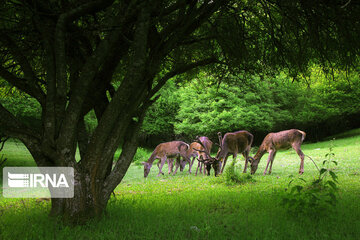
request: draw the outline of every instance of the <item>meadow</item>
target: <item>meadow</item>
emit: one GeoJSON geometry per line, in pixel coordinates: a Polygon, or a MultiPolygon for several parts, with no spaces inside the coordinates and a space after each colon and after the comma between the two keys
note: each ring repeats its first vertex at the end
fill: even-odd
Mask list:
{"type": "MultiPolygon", "coordinates": [[[[324,210],[329,212],[314,212],[310,215],[290,213],[281,201],[292,175],[297,179],[300,160],[294,150],[279,151],[274,161],[272,174],[263,176],[267,158],[267,153],[261,160],[258,171],[252,177],[240,173],[244,164],[244,159],[238,157],[235,167],[237,172],[251,180],[241,184],[227,184],[224,175],[219,177],[198,175],[194,177],[195,163],[190,176],[187,172],[188,168],[174,176],[165,175],[157,177],[158,169],[154,163],[148,178],[143,179],[143,169],[139,162],[146,161],[152,151],[140,148],[122,183],[115,190],[115,195],[111,198],[105,215],[100,219],[93,220],[82,226],[70,226],[62,224],[60,220],[48,217],[50,202],[36,199],[7,199],[0,196],[0,239],[167,239],[360,239],[360,128],[334,137],[336,139],[314,143],[304,143],[302,147],[303,152],[314,160],[320,168],[331,146],[338,165],[333,168],[338,177],[338,201],[336,205],[324,210]]],[[[9,159],[4,166],[33,166],[34,162],[25,148],[18,142],[9,142],[1,153],[9,159]]],[[[318,176],[318,172],[311,159],[305,158],[305,172],[301,177],[308,183],[318,176]]],[[[229,158],[227,168],[233,160],[229,158]]]]}

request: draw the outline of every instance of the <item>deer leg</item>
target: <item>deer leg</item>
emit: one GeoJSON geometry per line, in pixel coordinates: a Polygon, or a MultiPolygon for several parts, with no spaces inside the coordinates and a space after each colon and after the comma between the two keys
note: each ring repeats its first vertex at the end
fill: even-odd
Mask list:
{"type": "Polygon", "coordinates": [[[163,176],[164,174],[162,171],[162,167],[160,166],[162,159],[158,159],[160,160],[158,161],[157,166],[159,170],[159,175],[161,173],[163,176]]]}
{"type": "Polygon", "coordinates": [[[192,162],[191,159],[186,157],[184,154],[182,157],[184,163],[184,167],[183,167],[184,169],[187,161],[189,165],[189,174],[191,174],[191,171],[192,163],[195,159],[195,157],[194,157],[192,162]]]}
{"type": "Polygon", "coordinates": [[[271,161],[270,164],[269,174],[273,173],[272,172],[272,167],[274,159],[276,155],[276,151],[275,150],[271,161]]]}
{"type": "Polygon", "coordinates": [[[180,157],[177,157],[175,165],[176,166],[175,170],[173,174],[174,176],[176,174],[179,167],[180,167],[180,172],[181,170],[181,162],[179,161],[181,161],[180,157]]]}
{"type": "Polygon", "coordinates": [[[241,154],[244,156],[245,160],[245,164],[244,168],[243,173],[246,173],[247,172],[248,162],[248,157],[249,153],[250,152],[246,151],[245,152],[241,154]]]}
{"type": "Polygon", "coordinates": [[[266,167],[264,172],[263,175],[266,175],[267,170],[271,161],[273,160],[273,156],[275,151],[274,150],[270,150],[269,153],[269,155],[266,167]]]}
{"type": "Polygon", "coordinates": [[[195,158],[194,156],[191,162],[191,165],[189,162],[189,172],[191,175],[191,169],[194,163],[195,159],[195,158]]]}
{"type": "Polygon", "coordinates": [[[227,160],[228,156],[226,156],[224,160],[223,165],[221,169],[220,173],[223,173],[223,171],[225,167],[227,160]]]}
{"type": "Polygon", "coordinates": [[[200,167],[200,174],[201,172],[201,162],[198,161],[198,163],[195,175],[196,177],[199,169],[200,167]]]}
{"type": "Polygon", "coordinates": [[[173,161],[175,160],[171,159],[167,159],[168,165],[168,174],[169,174],[173,172],[173,161]]]}
{"type": "Polygon", "coordinates": [[[163,171],[161,171],[163,166],[165,163],[167,159],[166,155],[165,157],[161,158],[161,163],[159,168],[159,166],[158,164],[159,169],[159,173],[158,176],[165,174],[161,172],[163,171]]]}
{"type": "Polygon", "coordinates": [[[299,171],[299,174],[303,174],[304,172],[304,155],[300,148],[300,146],[296,145],[293,146],[293,147],[295,151],[296,151],[299,156],[301,160],[299,171]]]}

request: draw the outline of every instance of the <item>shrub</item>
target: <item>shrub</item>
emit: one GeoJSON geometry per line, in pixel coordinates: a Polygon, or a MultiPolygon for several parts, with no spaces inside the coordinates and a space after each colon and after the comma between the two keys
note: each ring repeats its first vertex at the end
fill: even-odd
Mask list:
{"type": "Polygon", "coordinates": [[[335,155],[332,151],[332,147],[330,147],[330,151],[325,155],[325,159],[322,164],[323,165],[321,169],[319,169],[319,176],[307,185],[307,181],[300,177],[296,179],[292,178],[288,185],[288,188],[285,189],[285,193],[282,197],[282,202],[289,212],[294,215],[303,214],[313,217],[318,218],[328,214],[333,211],[337,203],[338,195],[338,183],[336,174],[331,167],[338,164],[332,159],[335,155]]]}
{"type": "Polygon", "coordinates": [[[133,159],[133,161],[135,164],[136,165],[142,165],[142,162],[147,161],[151,154],[151,152],[148,152],[150,151],[146,149],[141,147],[138,147],[135,155],[133,159]]]}
{"type": "Polygon", "coordinates": [[[240,173],[241,169],[241,165],[238,170],[235,166],[235,161],[232,161],[231,165],[225,170],[224,176],[225,184],[227,185],[244,184],[249,182],[253,182],[255,181],[251,175],[249,174],[244,174],[240,173]],[[237,170],[239,171],[236,171],[237,170]]]}

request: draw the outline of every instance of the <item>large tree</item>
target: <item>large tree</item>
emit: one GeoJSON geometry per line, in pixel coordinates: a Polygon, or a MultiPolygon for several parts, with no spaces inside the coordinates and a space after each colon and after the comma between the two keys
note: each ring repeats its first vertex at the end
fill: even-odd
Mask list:
{"type": "Polygon", "coordinates": [[[105,0],[83,1],[64,0],[58,1],[28,0],[23,1],[9,0],[0,3],[0,76],[5,82],[37,100],[41,107],[41,128],[26,123],[0,104],[0,131],[4,134],[21,140],[29,150],[38,166],[72,166],[75,171],[75,196],[71,199],[52,199],[51,214],[64,217],[75,222],[102,215],[113,190],[121,181],[129,166],[137,149],[137,138],[146,110],[156,99],[156,94],[169,79],[200,67],[208,67],[208,71],[214,71],[221,76],[230,70],[258,73],[284,68],[291,73],[305,72],[309,63],[318,62],[328,69],[335,67],[353,67],[359,52],[359,6],[353,1],[277,1],[161,0],[147,1],[129,0],[123,1],[105,0]],[[84,118],[91,110],[95,112],[99,124],[91,134],[86,130],[84,118]],[[115,150],[120,146],[122,151],[113,168],[115,150]],[[75,155],[78,146],[82,160],[76,161],[75,155]]]}

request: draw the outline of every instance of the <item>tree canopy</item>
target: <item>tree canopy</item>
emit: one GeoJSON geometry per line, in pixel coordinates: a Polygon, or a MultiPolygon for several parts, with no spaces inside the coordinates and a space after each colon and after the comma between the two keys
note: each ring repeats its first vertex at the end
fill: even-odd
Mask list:
{"type": "MultiPolygon", "coordinates": [[[[26,146],[39,166],[72,166],[75,170],[76,185],[74,199],[52,199],[52,214],[65,216],[75,221],[102,214],[112,191],[122,179],[136,151],[139,130],[146,111],[156,99],[159,91],[169,79],[184,73],[196,76],[199,66],[214,74],[220,83],[229,74],[244,72],[248,74],[272,74],[277,71],[286,71],[295,78],[301,73],[306,75],[309,65],[317,63],[326,71],[331,72],[336,68],[347,70],[356,68],[358,62],[360,25],[359,21],[360,5],[354,1],[227,1],[213,0],[143,1],[133,0],[121,1],[107,0],[79,1],[5,0],[0,3],[0,74],[2,86],[15,88],[36,101],[41,109],[37,124],[27,124],[2,102],[0,106],[0,131],[5,135],[20,139],[26,146]],[[91,111],[95,112],[97,123],[92,135],[86,130],[84,119],[91,111]],[[113,159],[114,153],[120,145],[123,151],[116,163],[113,159]],[[77,161],[75,157],[77,146],[80,150],[81,160],[77,161]]],[[[216,108],[225,106],[220,101],[216,108]]],[[[256,100],[260,96],[248,96],[256,100]]],[[[222,117],[228,119],[224,112],[222,117]]]]}

